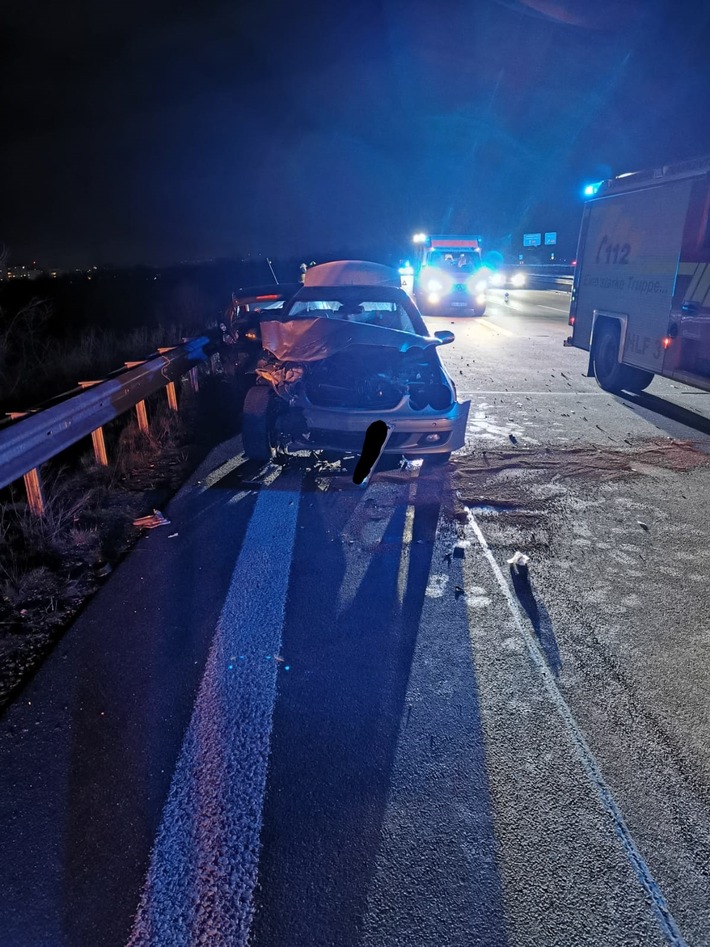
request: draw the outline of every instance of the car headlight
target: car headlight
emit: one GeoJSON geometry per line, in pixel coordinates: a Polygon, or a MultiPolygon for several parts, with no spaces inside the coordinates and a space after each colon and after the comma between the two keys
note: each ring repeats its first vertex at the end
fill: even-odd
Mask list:
{"type": "Polygon", "coordinates": [[[438,280],[434,279],[430,279],[427,284],[427,289],[431,292],[440,292],[443,288],[442,283],[438,280]]]}
{"type": "Polygon", "coordinates": [[[484,278],[484,280],[480,280],[475,283],[475,291],[479,293],[484,293],[487,288],[487,282],[484,278]]]}
{"type": "Polygon", "coordinates": [[[490,280],[491,284],[495,286],[503,286],[505,279],[504,275],[499,272],[496,272],[491,275],[490,280]]]}
{"type": "Polygon", "coordinates": [[[481,306],[485,304],[486,302],[486,298],[485,294],[481,294],[476,297],[476,301],[477,305],[481,306]]]}
{"type": "Polygon", "coordinates": [[[427,297],[427,301],[431,304],[438,304],[440,301],[440,297],[438,293],[430,292],[427,297]]]}
{"type": "Polygon", "coordinates": [[[517,273],[511,277],[510,281],[512,286],[517,287],[521,287],[525,285],[526,279],[525,275],[522,273],[517,273]]]}

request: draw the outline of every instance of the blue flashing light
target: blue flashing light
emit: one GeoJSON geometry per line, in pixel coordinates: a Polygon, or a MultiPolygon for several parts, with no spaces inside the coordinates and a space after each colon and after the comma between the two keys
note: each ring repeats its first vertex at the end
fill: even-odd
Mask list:
{"type": "Polygon", "coordinates": [[[597,192],[604,182],[600,181],[588,185],[584,187],[583,193],[585,197],[593,197],[597,192]]]}

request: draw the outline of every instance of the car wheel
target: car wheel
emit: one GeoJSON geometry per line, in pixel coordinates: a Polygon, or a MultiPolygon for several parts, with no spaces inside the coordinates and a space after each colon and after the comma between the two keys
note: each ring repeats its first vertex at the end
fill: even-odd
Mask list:
{"type": "Polygon", "coordinates": [[[473,316],[476,317],[480,317],[484,315],[486,310],[485,306],[481,307],[483,308],[478,307],[473,310],[473,316]]]}
{"type": "Polygon", "coordinates": [[[273,430],[273,423],[276,396],[270,387],[257,385],[249,389],[244,400],[242,423],[242,438],[244,453],[248,458],[258,460],[270,460],[274,453],[273,430]]]}
{"type": "Polygon", "coordinates": [[[608,322],[595,332],[595,337],[593,345],[593,360],[594,374],[598,384],[604,390],[615,393],[625,390],[634,393],[639,393],[648,387],[654,377],[653,373],[645,371],[629,366],[622,365],[618,360],[619,340],[619,329],[617,324],[610,324],[608,322]]]}

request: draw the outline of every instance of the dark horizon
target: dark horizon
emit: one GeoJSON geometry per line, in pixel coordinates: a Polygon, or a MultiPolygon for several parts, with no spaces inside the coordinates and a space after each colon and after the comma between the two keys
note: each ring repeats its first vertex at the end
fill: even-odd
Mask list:
{"type": "Polygon", "coordinates": [[[50,10],[33,0],[6,15],[0,88],[4,117],[0,161],[1,241],[14,261],[46,259],[47,265],[71,269],[103,264],[164,266],[179,261],[261,253],[272,258],[309,255],[308,247],[372,248],[405,253],[412,232],[485,233],[497,238],[531,229],[574,230],[581,214],[583,185],[618,173],[666,164],[710,152],[710,130],[698,110],[710,87],[710,8],[688,17],[668,0],[599,0],[592,8],[567,0],[452,0],[444,12],[422,2],[369,0],[336,8],[319,0],[304,12],[285,4],[266,8],[211,0],[201,5],[167,5],[161,0],[95,5],[89,13],[73,4],[50,10]]]}

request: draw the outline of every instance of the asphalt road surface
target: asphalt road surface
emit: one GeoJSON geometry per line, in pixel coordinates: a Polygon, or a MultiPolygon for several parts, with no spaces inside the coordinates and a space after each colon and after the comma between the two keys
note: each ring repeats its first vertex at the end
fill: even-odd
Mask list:
{"type": "Polygon", "coordinates": [[[710,944],[710,612],[707,526],[710,501],[710,395],[656,378],[645,395],[609,396],[586,376],[586,353],[564,347],[568,294],[514,290],[507,305],[496,292],[484,318],[427,318],[431,330],[454,329],[456,341],[441,352],[463,398],[472,399],[467,444],[447,468],[380,470],[365,489],[353,486],[351,472],[299,462],[283,468],[244,462],[238,438],[216,449],[166,510],[171,525],[149,532],[96,596],[34,679],[0,719],[0,943],[9,947],[112,945],[249,945],[253,947],[472,947],[477,944],[525,947],[710,944]],[[517,550],[531,557],[527,577],[507,564],[517,550]]]}

